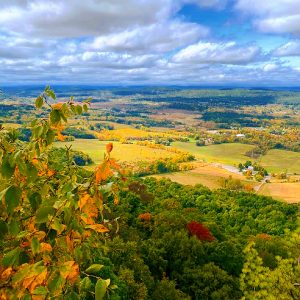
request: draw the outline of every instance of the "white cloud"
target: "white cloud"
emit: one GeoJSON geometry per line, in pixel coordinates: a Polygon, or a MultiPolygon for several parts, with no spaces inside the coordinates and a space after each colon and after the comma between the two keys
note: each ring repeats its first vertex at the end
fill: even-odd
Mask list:
{"type": "Polygon", "coordinates": [[[276,64],[273,63],[269,63],[263,66],[263,71],[266,72],[272,72],[278,69],[280,67],[276,64]]]}
{"type": "Polygon", "coordinates": [[[296,35],[300,35],[300,0],[276,0],[272,1],[252,0],[238,0],[235,8],[246,14],[254,15],[256,18],[254,21],[255,26],[262,32],[268,32],[280,34],[283,33],[288,33],[296,35]]]}
{"type": "Polygon", "coordinates": [[[159,53],[172,51],[179,47],[182,47],[194,42],[208,35],[209,30],[203,26],[193,23],[182,22],[177,20],[172,21],[168,21],[154,24],[142,27],[137,27],[133,29],[107,35],[96,37],[91,43],[87,43],[82,46],[90,50],[112,51],[123,52],[152,52],[159,53]]]}
{"type": "Polygon", "coordinates": [[[53,0],[49,1],[41,0],[35,1],[7,1],[1,4],[0,19],[0,24],[1,28],[11,32],[41,37],[56,37],[56,38],[89,36],[109,33],[119,29],[131,27],[131,26],[151,24],[167,18],[171,15],[173,8],[171,0],[153,0],[149,1],[145,0],[84,0],[86,1],[78,0],[53,0]]]}
{"type": "Polygon", "coordinates": [[[210,8],[214,8],[221,9],[225,7],[227,3],[227,0],[182,0],[182,3],[186,4],[191,3],[198,5],[199,7],[210,8]]]}
{"type": "Polygon", "coordinates": [[[154,55],[140,55],[120,54],[112,52],[91,52],[87,51],[80,54],[62,56],[58,61],[58,66],[81,67],[89,67],[93,70],[96,68],[100,68],[104,69],[108,68],[113,69],[117,69],[115,68],[130,70],[130,69],[150,67],[154,65],[158,57],[154,55]]]}
{"type": "Polygon", "coordinates": [[[246,64],[254,61],[258,59],[261,55],[259,47],[253,45],[245,46],[239,46],[234,42],[219,43],[199,42],[199,43],[191,45],[183,49],[177,53],[173,57],[173,61],[177,63],[196,63],[201,64],[205,63],[220,64],[246,64]]]}
{"type": "Polygon", "coordinates": [[[273,51],[273,55],[276,56],[284,57],[285,56],[300,56],[300,41],[291,41],[281,46],[273,51]]]}

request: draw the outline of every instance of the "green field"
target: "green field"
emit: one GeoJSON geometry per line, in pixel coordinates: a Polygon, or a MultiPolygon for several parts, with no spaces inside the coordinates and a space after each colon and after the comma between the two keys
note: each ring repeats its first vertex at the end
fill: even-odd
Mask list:
{"type": "Polygon", "coordinates": [[[289,173],[300,173],[300,153],[296,152],[289,151],[283,150],[270,150],[267,154],[260,159],[260,164],[265,167],[268,171],[272,172],[276,172],[280,171],[282,172],[286,171],[289,173]]]}
{"type": "MultiPolygon", "coordinates": [[[[240,163],[252,159],[244,155],[248,151],[255,147],[251,145],[242,144],[238,143],[222,144],[206,146],[198,146],[194,143],[180,142],[175,142],[171,145],[181,150],[187,151],[195,155],[197,159],[203,160],[209,162],[216,162],[229,165],[236,166],[240,163]]],[[[300,153],[290,151],[282,150],[270,150],[266,155],[257,160],[259,164],[266,168],[270,172],[282,172],[286,171],[289,173],[300,173],[300,153]]]]}
{"type": "Polygon", "coordinates": [[[242,144],[238,143],[222,144],[206,146],[198,146],[194,143],[179,142],[175,142],[171,145],[181,150],[189,152],[196,156],[197,159],[204,160],[208,162],[217,162],[230,165],[235,166],[242,162],[249,160],[249,157],[243,155],[248,151],[255,147],[251,145],[242,144]]]}

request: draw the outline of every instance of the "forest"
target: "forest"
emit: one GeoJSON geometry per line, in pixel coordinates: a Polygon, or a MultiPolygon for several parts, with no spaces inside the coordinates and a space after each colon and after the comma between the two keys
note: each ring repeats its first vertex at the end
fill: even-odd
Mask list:
{"type": "MultiPolygon", "coordinates": [[[[251,192],[237,191],[226,188],[212,190],[200,184],[182,185],[168,179],[140,178],[124,169],[114,157],[114,143],[107,141],[104,152],[97,155],[104,158],[92,170],[84,167],[93,163],[89,156],[68,147],[53,148],[54,140],[64,140],[68,120],[75,119],[90,109],[90,99],[78,102],[72,98],[65,102],[58,102],[54,91],[48,88],[34,101],[38,114],[46,117],[32,119],[27,128],[30,132],[27,140],[20,140],[20,132],[15,129],[2,129],[0,140],[0,207],[0,299],[151,299],[155,300],[204,299],[300,299],[300,288],[299,250],[300,244],[299,219],[299,204],[290,204],[251,192]]],[[[158,161],[154,168],[166,173],[166,165],[158,161]]],[[[194,160],[191,155],[184,160],[194,160]]]]}

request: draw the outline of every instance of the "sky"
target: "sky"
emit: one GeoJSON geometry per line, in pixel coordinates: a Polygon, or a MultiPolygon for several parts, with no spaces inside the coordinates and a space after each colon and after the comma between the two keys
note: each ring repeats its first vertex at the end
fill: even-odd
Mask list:
{"type": "Polygon", "coordinates": [[[209,86],[300,86],[300,0],[134,0],[0,0],[0,85],[23,84],[75,84],[116,85],[186,85],[209,86]]]}

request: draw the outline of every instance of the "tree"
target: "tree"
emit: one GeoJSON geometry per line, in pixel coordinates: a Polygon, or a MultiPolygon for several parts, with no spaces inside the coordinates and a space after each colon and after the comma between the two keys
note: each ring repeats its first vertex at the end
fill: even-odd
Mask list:
{"type": "Polygon", "coordinates": [[[295,259],[283,259],[279,256],[277,257],[278,265],[275,269],[271,270],[267,267],[264,267],[262,259],[258,254],[255,248],[255,243],[251,242],[245,249],[244,252],[246,256],[246,260],[240,278],[240,286],[244,296],[241,299],[254,300],[293,299],[300,299],[300,293],[299,287],[300,277],[300,267],[295,264],[295,259]]]}
{"type": "Polygon", "coordinates": [[[103,193],[103,186],[115,172],[119,171],[118,166],[107,151],[104,162],[98,166],[95,172],[88,176],[83,176],[81,170],[73,161],[68,149],[65,150],[67,159],[58,164],[50,158],[51,147],[55,138],[64,139],[62,132],[68,118],[88,110],[89,100],[79,104],[74,102],[73,98],[66,102],[53,103],[56,99],[54,91],[47,87],[43,93],[35,100],[36,109],[47,108],[49,113],[49,117],[32,121],[30,125],[31,135],[28,143],[21,142],[9,132],[0,136],[0,227],[1,231],[0,254],[0,275],[1,279],[0,294],[2,299],[38,297],[43,298],[69,297],[76,298],[87,291],[95,293],[97,299],[102,299],[106,293],[110,291],[110,279],[97,275],[103,266],[93,260],[102,255],[104,242],[108,235],[110,224],[107,220],[104,224],[106,195],[117,196],[116,186],[108,190],[108,194],[103,193]]]}

